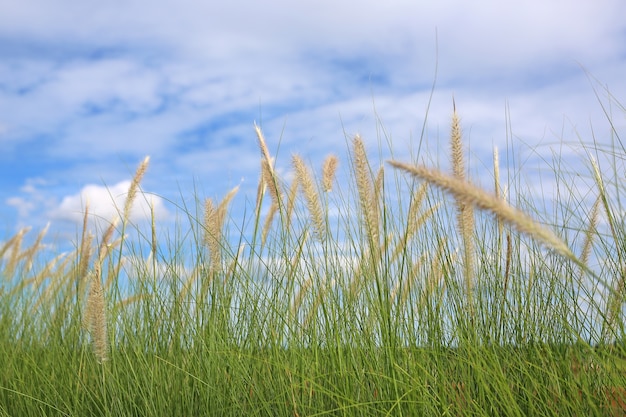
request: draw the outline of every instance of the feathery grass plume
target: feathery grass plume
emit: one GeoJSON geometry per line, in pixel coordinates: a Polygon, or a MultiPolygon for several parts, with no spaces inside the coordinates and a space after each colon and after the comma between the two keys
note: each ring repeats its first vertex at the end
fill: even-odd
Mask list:
{"type": "MultiPolygon", "coordinates": [[[[104,292],[106,287],[102,287],[102,268],[104,261],[110,250],[110,242],[114,231],[120,218],[115,218],[110,224],[104,234],[99,247],[99,251],[90,283],[90,288],[86,303],[85,318],[91,335],[94,354],[101,363],[108,359],[108,339],[107,330],[106,307],[104,292]]],[[[110,285],[109,279],[106,285],[110,285]]]]}
{"type": "Polygon", "coordinates": [[[490,212],[497,216],[520,232],[533,238],[555,252],[579,265],[581,263],[562,240],[549,230],[541,226],[530,217],[521,211],[510,206],[504,201],[469,183],[445,174],[435,169],[431,169],[421,166],[416,166],[396,161],[388,161],[391,165],[440,188],[465,203],[490,212]]]}
{"type": "Polygon", "coordinates": [[[261,237],[261,247],[265,246],[265,243],[272,225],[273,219],[275,215],[278,211],[278,205],[272,202],[266,217],[263,227],[261,237]]]}
{"type": "Polygon", "coordinates": [[[135,200],[140,183],[147,169],[149,163],[150,157],[146,156],[137,169],[130,186],[127,195],[123,211],[123,222],[126,223],[130,217],[132,206],[135,200]]]}
{"type": "Polygon", "coordinates": [[[238,186],[233,187],[220,202],[217,209],[217,216],[219,221],[220,227],[220,231],[225,223],[226,216],[228,212],[228,207],[235,196],[238,192],[240,187],[238,186]]]}
{"type": "Polygon", "coordinates": [[[89,330],[91,334],[93,350],[100,364],[108,359],[108,343],[105,300],[104,295],[104,290],[101,283],[101,266],[98,262],[95,266],[95,271],[91,282],[89,294],[87,300],[87,305],[86,309],[89,326],[89,330]]]}
{"type": "MultiPolygon", "coordinates": [[[[461,199],[456,199],[457,211],[457,222],[461,235],[463,245],[464,273],[464,277],[466,285],[466,293],[471,303],[471,294],[473,290],[474,281],[474,248],[472,239],[474,227],[474,218],[473,207],[461,199]]],[[[465,162],[463,152],[462,138],[459,119],[454,101],[453,102],[453,112],[451,130],[451,161],[453,172],[453,176],[460,181],[466,181],[465,162]]]]}
{"type": "Polygon", "coordinates": [[[37,302],[32,309],[33,316],[40,311],[38,308],[55,289],[61,287],[65,282],[64,278],[72,275],[66,274],[65,270],[67,266],[72,259],[67,253],[61,253],[46,263],[43,268],[39,269],[35,275],[29,278],[20,280],[18,284],[14,286],[10,293],[12,296],[19,293],[25,288],[30,287],[39,291],[42,287],[43,282],[47,279],[51,279],[51,281],[44,290],[37,298],[37,302]]]}
{"type": "Polygon", "coordinates": [[[310,173],[301,157],[297,155],[293,155],[293,164],[298,182],[301,186],[313,223],[315,232],[319,241],[323,241],[326,236],[326,226],[318,193],[310,173]]]}
{"type": "Polygon", "coordinates": [[[598,196],[592,208],[591,212],[589,216],[589,224],[584,236],[584,239],[582,247],[581,254],[579,258],[583,264],[587,264],[591,250],[593,238],[597,233],[597,225],[600,205],[602,201],[601,197],[598,196]]]}
{"type": "Polygon", "coordinates": [[[0,260],[2,260],[4,256],[4,255],[7,251],[9,249],[13,246],[15,241],[17,240],[17,235],[25,233],[30,229],[26,227],[22,229],[17,233],[10,238],[10,239],[3,243],[2,247],[0,247],[0,260]]]}
{"type": "Polygon", "coordinates": [[[204,223],[205,229],[205,242],[209,251],[211,259],[211,266],[214,271],[220,271],[222,263],[221,251],[222,247],[222,237],[224,223],[228,210],[228,206],[238,191],[239,185],[230,190],[217,207],[212,199],[208,198],[205,201],[204,223]]]}
{"type": "Polygon", "coordinates": [[[259,126],[255,123],[254,127],[256,132],[262,156],[262,178],[266,186],[269,190],[273,203],[280,207],[281,195],[278,178],[275,172],[273,164],[273,159],[270,155],[264,136],[259,126]]]}
{"type": "Polygon", "coordinates": [[[356,179],[357,190],[361,207],[369,236],[371,246],[378,248],[379,236],[378,213],[378,205],[375,199],[370,169],[363,141],[359,135],[356,135],[353,141],[353,168],[356,179]]]}
{"type": "MultiPolygon", "coordinates": [[[[258,140],[261,153],[265,161],[270,162],[271,160],[270,154],[263,134],[259,126],[255,123],[254,125],[258,140]]],[[[270,170],[271,170],[273,174],[273,167],[270,166],[270,170]]]]}
{"type": "MultiPolygon", "coordinates": [[[[92,252],[93,235],[88,232],[89,200],[85,204],[85,209],[82,226],[80,247],[79,248],[78,261],[77,276],[79,285],[83,282],[83,278],[87,275],[90,260],[92,252]]],[[[79,288],[80,293],[82,293],[79,288]]]]}
{"type": "Polygon", "coordinates": [[[265,187],[269,192],[271,199],[273,205],[280,207],[281,196],[281,192],[279,188],[278,180],[276,177],[270,161],[263,159],[261,161],[261,171],[262,179],[265,185],[265,187]]]}
{"type": "Polygon", "coordinates": [[[508,286],[510,276],[510,272],[512,255],[512,249],[511,238],[510,233],[507,233],[506,238],[506,245],[505,268],[504,278],[503,291],[503,296],[502,301],[506,300],[507,296],[508,286]]]}
{"type": "Polygon", "coordinates": [[[384,189],[384,166],[380,166],[378,170],[373,184],[374,206],[376,213],[376,217],[378,220],[379,212],[379,201],[382,205],[383,201],[384,189]]]}
{"type": "Polygon", "coordinates": [[[41,248],[41,243],[46,235],[50,225],[48,222],[45,227],[40,231],[34,243],[20,254],[19,255],[19,260],[24,260],[23,271],[28,273],[32,268],[34,258],[41,248]]]}
{"type": "Polygon", "coordinates": [[[434,212],[439,207],[439,203],[434,205],[428,210],[425,212],[420,212],[420,210],[428,188],[428,183],[423,183],[416,192],[414,192],[410,202],[409,212],[407,218],[407,234],[409,237],[416,233],[426,220],[431,217],[434,212]]]}
{"type": "Polygon", "coordinates": [[[211,263],[211,268],[213,271],[217,271],[221,264],[221,235],[219,221],[217,214],[217,210],[213,201],[210,197],[205,200],[204,220],[205,234],[204,239],[210,255],[211,263]]]}
{"type": "Polygon", "coordinates": [[[335,176],[339,162],[338,158],[334,155],[330,154],[324,161],[322,170],[323,174],[322,180],[322,184],[324,192],[328,192],[332,190],[332,187],[335,176]]]}
{"type": "Polygon", "coordinates": [[[13,276],[18,263],[19,263],[20,257],[22,251],[21,249],[24,236],[31,228],[29,227],[24,227],[17,232],[10,240],[5,243],[3,247],[0,251],[0,256],[4,255],[8,249],[11,249],[11,253],[8,261],[4,270],[4,276],[8,278],[13,276]]]}
{"type": "MultiPolygon", "coordinates": [[[[11,248],[15,248],[14,247],[17,243],[21,248],[21,242],[24,234],[25,234],[32,228],[28,227],[25,227],[21,229],[7,241],[4,243],[0,249],[0,259],[4,258],[4,254],[11,248]]],[[[18,249],[18,253],[20,252],[18,249]]]]}
{"type": "MultiPolygon", "coordinates": [[[[122,242],[121,238],[116,240],[112,242],[113,233],[114,233],[121,220],[117,215],[109,224],[102,237],[101,242],[99,246],[98,253],[97,262],[102,265],[106,257],[111,251],[114,248],[122,242]]],[[[118,276],[115,272],[108,275],[104,287],[106,289],[109,289],[113,282],[113,278],[118,276]]],[[[118,269],[121,264],[121,259],[118,263],[118,269]]]]}
{"type": "Polygon", "coordinates": [[[62,291],[68,289],[67,284],[72,275],[67,273],[67,266],[74,260],[75,256],[71,256],[67,253],[61,253],[48,262],[33,278],[29,280],[35,288],[39,288],[45,279],[50,279],[50,283],[37,299],[36,303],[32,309],[33,316],[42,310],[43,306],[52,305],[59,294],[63,294],[68,299],[72,298],[70,291],[62,291]]]}

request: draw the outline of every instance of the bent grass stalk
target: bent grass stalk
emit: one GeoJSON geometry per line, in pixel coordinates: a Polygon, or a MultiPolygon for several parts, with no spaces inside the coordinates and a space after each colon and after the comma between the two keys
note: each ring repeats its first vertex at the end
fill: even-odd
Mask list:
{"type": "Polygon", "coordinates": [[[389,161],[390,165],[436,186],[451,194],[456,199],[462,202],[490,212],[519,231],[535,239],[554,251],[577,264],[581,263],[565,243],[549,230],[541,226],[525,213],[509,205],[504,201],[469,183],[445,174],[435,169],[418,166],[395,161],[389,161]]]}

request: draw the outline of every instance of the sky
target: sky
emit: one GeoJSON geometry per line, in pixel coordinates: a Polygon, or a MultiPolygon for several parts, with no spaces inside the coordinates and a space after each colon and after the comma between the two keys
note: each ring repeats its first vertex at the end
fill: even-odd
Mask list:
{"type": "MultiPolygon", "coordinates": [[[[453,98],[459,113],[470,159],[477,160],[476,170],[489,165],[493,146],[503,149],[520,144],[539,157],[567,142],[566,152],[578,157],[577,142],[610,144],[611,130],[601,105],[616,109],[606,93],[626,104],[626,2],[619,0],[438,1],[368,0],[265,1],[113,0],[104,2],[57,0],[0,1],[0,241],[27,225],[37,230],[50,223],[49,235],[65,240],[77,235],[86,201],[95,217],[109,218],[115,213],[111,200],[122,206],[128,185],[138,164],[149,154],[151,162],[141,186],[150,197],[142,198],[133,212],[136,219],[149,211],[146,201],[153,201],[158,222],[173,225],[180,206],[207,197],[221,199],[232,187],[241,186],[232,208],[238,210],[255,197],[260,160],[253,124],[260,125],[281,173],[288,174],[292,153],[298,153],[317,168],[329,152],[345,158],[349,137],[359,132],[374,156],[379,150],[382,126],[398,159],[408,158],[423,136],[423,147],[437,159],[445,160],[453,98]]],[[[611,117],[616,128],[625,131],[626,113],[618,111],[611,117]]]]}

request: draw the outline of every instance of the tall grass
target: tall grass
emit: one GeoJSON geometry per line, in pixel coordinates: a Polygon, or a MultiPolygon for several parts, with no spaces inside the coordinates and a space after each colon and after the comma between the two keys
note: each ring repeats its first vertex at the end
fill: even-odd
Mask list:
{"type": "MultiPolygon", "coordinates": [[[[239,191],[235,188],[220,201],[206,199],[194,207],[183,206],[187,224],[180,223],[174,237],[159,240],[154,215],[148,231],[130,222],[129,214],[150,160],[143,160],[134,176],[125,206],[98,239],[88,229],[88,208],[75,252],[48,258],[42,244],[45,231],[24,249],[25,228],[0,246],[0,414],[5,415],[256,415],[279,416],[332,415],[623,415],[626,411],[623,308],[624,286],[624,222],[619,197],[624,181],[604,174],[595,158],[587,161],[593,197],[554,202],[568,214],[567,223],[559,224],[531,206],[522,182],[503,184],[497,151],[493,153],[493,190],[480,188],[465,167],[460,121],[454,110],[451,138],[452,172],[447,173],[415,163],[420,155],[389,161],[371,161],[365,141],[357,136],[349,144],[349,158],[328,157],[319,171],[294,154],[292,182],[280,177],[260,127],[255,127],[261,153],[260,176],[255,204],[239,225],[228,209],[239,191]],[[519,191],[519,195],[505,197],[502,188],[519,191]]],[[[554,169],[555,183],[568,183],[567,172],[554,169]]],[[[624,151],[616,148],[604,151],[612,162],[624,151]]]]}

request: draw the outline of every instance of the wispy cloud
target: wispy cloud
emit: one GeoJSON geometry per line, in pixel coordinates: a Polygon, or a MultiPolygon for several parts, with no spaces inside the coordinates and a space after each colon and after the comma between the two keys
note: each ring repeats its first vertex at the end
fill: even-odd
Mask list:
{"type": "Polygon", "coordinates": [[[584,68],[618,95],[626,89],[626,3],[619,0],[602,0],[598,2],[532,1],[513,4],[486,0],[471,3],[449,0],[422,4],[412,1],[316,1],[263,3],[238,0],[222,4],[163,0],[154,3],[141,0],[84,5],[68,1],[32,0],[3,5],[0,20],[0,154],[2,188],[0,213],[10,225],[76,222],[86,198],[102,208],[101,215],[111,214],[104,201],[121,194],[135,162],[150,154],[152,164],[142,187],[164,198],[161,213],[166,211],[164,200],[201,190],[210,196],[219,196],[241,183],[241,193],[254,192],[259,159],[252,126],[255,121],[263,126],[270,147],[288,160],[294,150],[315,161],[332,151],[345,150],[345,134],[359,133],[373,145],[381,136],[380,121],[399,152],[408,151],[420,136],[427,112],[425,146],[434,151],[447,135],[452,97],[457,101],[466,137],[476,155],[488,158],[492,144],[503,149],[517,140],[532,145],[555,143],[574,129],[587,136],[591,124],[599,140],[608,140],[609,130],[584,68]],[[431,103],[430,89],[436,77],[437,86],[431,103]]]}

